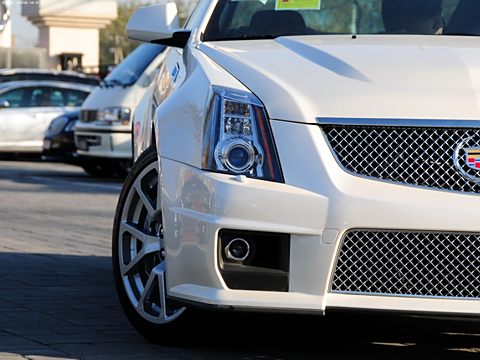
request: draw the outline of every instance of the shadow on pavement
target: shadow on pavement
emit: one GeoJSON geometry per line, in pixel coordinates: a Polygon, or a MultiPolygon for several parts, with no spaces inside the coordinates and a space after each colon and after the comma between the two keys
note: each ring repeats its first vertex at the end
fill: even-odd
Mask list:
{"type": "MultiPolygon", "coordinates": [[[[98,178],[92,177],[86,173],[79,167],[62,164],[25,161],[0,161],[0,179],[12,181],[23,186],[22,192],[47,192],[54,191],[68,193],[118,193],[123,185],[123,179],[113,178],[98,178]]],[[[9,188],[2,188],[2,191],[9,191],[9,188]]],[[[18,188],[12,188],[11,191],[18,191],[18,188]]]]}
{"type": "Polygon", "coordinates": [[[75,256],[48,254],[0,253],[0,359],[20,358],[115,359],[318,359],[338,359],[475,358],[475,352],[480,350],[480,323],[407,318],[373,315],[330,314],[327,318],[298,316],[227,313],[207,313],[205,323],[186,331],[185,339],[195,339],[195,345],[174,348],[151,344],[136,334],[123,315],[114,290],[109,257],[75,256]]]}

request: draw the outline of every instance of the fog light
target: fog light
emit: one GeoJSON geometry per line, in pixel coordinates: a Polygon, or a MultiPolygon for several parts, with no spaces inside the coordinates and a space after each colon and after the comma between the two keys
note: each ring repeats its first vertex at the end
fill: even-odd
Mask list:
{"type": "Polygon", "coordinates": [[[228,259],[239,262],[243,261],[249,256],[250,252],[250,247],[249,243],[245,240],[241,238],[237,238],[232,240],[231,240],[225,248],[225,254],[228,259]]]}

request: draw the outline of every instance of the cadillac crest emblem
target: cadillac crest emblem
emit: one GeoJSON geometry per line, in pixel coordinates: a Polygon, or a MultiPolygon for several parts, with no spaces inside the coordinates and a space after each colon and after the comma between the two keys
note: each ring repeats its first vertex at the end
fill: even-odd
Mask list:
{"type": "Polygon", "coordinates": [[[476,137],[470,137],[460,141],[457,145],[454,153],[453,160],[456,170],[466,179],[475,183],[480,184],[480,147],[471,147],[471,145],[478,145],[478,141],[475,141],[476,137]]]}
{"type": "Polygon", "coordinates": [[[469,168],[474,169],[480,171],[480,147],[476,147],[474,148],[468,148],[464,149],[466,158],[466,163],[469,168]]]}

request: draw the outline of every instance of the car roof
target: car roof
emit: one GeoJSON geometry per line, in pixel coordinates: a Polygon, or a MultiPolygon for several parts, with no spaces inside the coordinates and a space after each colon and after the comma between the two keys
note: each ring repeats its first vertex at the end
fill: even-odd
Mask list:
{"type": "Polygon", "coordinates": [[[73,71],[61,71],[44,69],[26,68],[20,68],[8,69],[4,68],[0,70],[0,76],[4,75],[27,74],[34,74],[57,75],[65,75],[74,77],[85,78],[98,79],[98,77],[92,75],[88,75],[73,71]]]}
{"type": "Polygon", "coordinates": [[[0,83],[0,91],[3,92],[7,90],[18,88],[31,87],[39,87],[43,86],[50,87],[56,87],[60,88],[77,90],[87,92],[91,92],[95,87],[94,85],[82,84],[78,84],[70,82],[66,82],[45,80],[34,80],[30,81],[26,80],[24,81],[15,81],[3,83],[0,83]]]}

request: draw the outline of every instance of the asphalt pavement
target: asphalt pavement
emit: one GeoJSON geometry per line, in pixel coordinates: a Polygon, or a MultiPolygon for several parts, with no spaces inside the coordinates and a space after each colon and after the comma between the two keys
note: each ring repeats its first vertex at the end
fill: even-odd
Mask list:
{"type": "Polygon", "coordinates": [[[35,162],[0,161],[0,360],[13,359],[147,359],[167,360],[228,359],[241,360],[336,359],[480,359],[480,321],[426,319],[376,314],[352,314],[330,313],[326,318],[279,315],[212,313],[201,327],[202,331],[185,331],[185,346],[169,347],[152,344],[141,337],[132,329],[122,312],[113,287],[110,254],[110,237],[115,206],[122,183],[109,179],[91,179],[80,169],[73,166],[35,162]]]}

